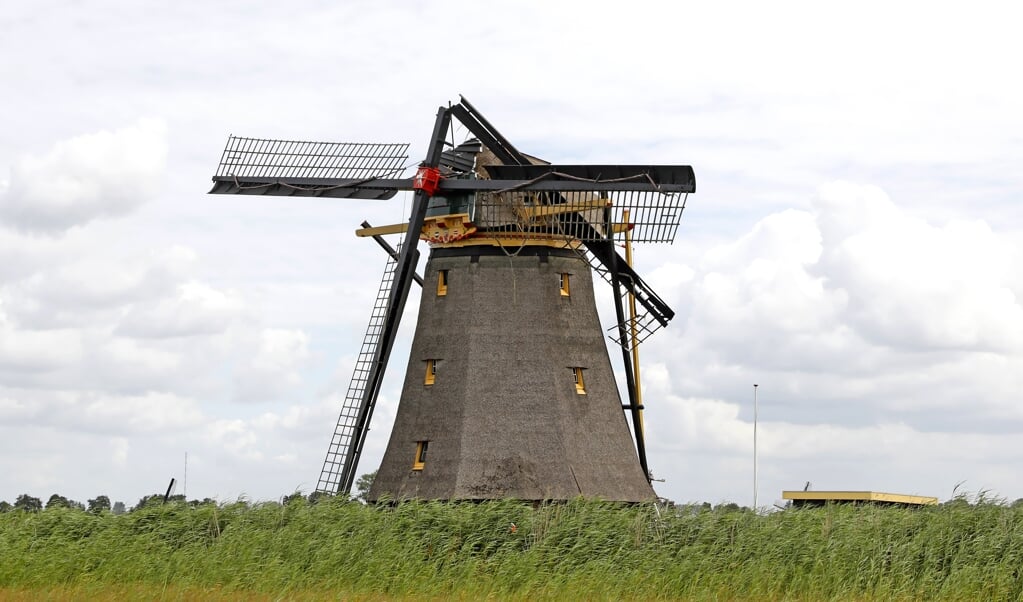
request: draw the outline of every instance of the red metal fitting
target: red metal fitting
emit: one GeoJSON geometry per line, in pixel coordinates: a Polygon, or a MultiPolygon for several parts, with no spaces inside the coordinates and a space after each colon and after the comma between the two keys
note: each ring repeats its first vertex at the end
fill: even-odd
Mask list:
{"type": "Polygon", "coordinates": [[[416,190],[421,190],[425,191],[427,195],[432,197],[437,190],[441,179],[441,175],[439,169],[434,167],[419,167],[413,182],[413,188],[416,190]]]}

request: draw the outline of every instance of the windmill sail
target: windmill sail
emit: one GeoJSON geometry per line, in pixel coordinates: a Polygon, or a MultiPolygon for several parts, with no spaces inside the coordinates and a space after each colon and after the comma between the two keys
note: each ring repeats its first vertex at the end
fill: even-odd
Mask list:
{"type": "Polygon", "coordinates": [[[376,400],[375,396],[366,397],[366,392],[375,359],[378,355],[381,338],[384,330],[388,304],[394,279],[396,259],[389,254],[386,263],[371,315],[332,439],[329,445],[316,489],[321,492],[336,494],[350,492],[376,400]]]}
{"type": "Polygon", "coordinates": [[[363,181],[397,176],[406,168],[408,144],[390,144],[298,141],[251,138],[230,136],[213,179],[214,185],[209,193],[222,194],[251,194],[285,196],[322,196],[338,198],[385,199],[393,197],[398,187],[368,189],[357,186],[363,181]]]}

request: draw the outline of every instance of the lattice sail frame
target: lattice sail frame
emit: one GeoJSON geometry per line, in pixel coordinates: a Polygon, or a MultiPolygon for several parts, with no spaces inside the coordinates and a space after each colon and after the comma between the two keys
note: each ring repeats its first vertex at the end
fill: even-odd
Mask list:
{"type": "Polygon", "coordinates": [[[398,143],[385,144],[373,143],[320,142],[251,138],[230,136],[215,175],[221,177],[362,179],[383,177],[401,172],[408,158],[408,144],[398,143]]]}
{"type": "Polygon", "coordinates": [[[687,200],[687,193],[666,193],[646,191],[606,191],[599,193],[568,191],[558,193],[513,191],[507,192],[485,192],[476,192],[474,222],[483,231],[514,233],[523,238],[549,238],[553,236],[583,241],[607,240],[607,225],[615,229],[615,235],[623,234],[625,227],[631,228],[631,242],[646,243],[672,243],[676,235],[687,200]],[[625,220],[625,211],[629,212],[628,225],[625,220]]]}
{"type": "Polygon", "coordinates": [[[694,176],[690,166],[652,165],[553,165],[531,157],[529,165],[501,165],[485,148],[478,158],[473,175],[481,181],[494,180],[509,182],[506,188],[483,187],[475,195],[475,223],[481,231],[513,231],[525,238],[563,238],[586,242],[608,241],[608,227],[621,236],[628,227],[632,243],[672,243],[678,230],[688,193],[694,189],[694,176]],[[625,213],[630,215],[626,226],[625,213]]]}

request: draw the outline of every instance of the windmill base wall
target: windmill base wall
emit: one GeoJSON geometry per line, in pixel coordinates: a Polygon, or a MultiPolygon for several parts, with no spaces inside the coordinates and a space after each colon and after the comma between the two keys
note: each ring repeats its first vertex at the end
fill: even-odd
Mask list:
{"type": "Polygon", "coordinates": [[[508,256],[497,247],[434,248],[427,264],[417,325],[391,439],[368,497],[371,501],[409,498],[459,500],[510,498],[526,500],[562,500],[583,496],[635,503],[655,496],[640,467],[617,388],[594,301],[590,267],[573,250],[525,247],[517,256],[508,256]],[[416,470],[419,442],[428,442],[425,460],[416,470]],[[438,296],[438,276],[446,270],[447,294],[438,296]],[[582,368],[585,395],[577,392],[575,368],[582,368]],[[426,373],[431,360],[437,370],[432,384],[426,384],[426,373]],[[562,274],[569,274],[569,296],[562,295],[562,274]]]}

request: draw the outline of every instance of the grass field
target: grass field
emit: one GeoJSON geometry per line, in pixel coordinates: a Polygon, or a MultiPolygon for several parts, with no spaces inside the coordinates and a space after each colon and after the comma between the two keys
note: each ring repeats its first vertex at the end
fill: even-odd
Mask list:
{"type": "Polygon", "coordinates": [[[17,511],[0,514],[0,600],[148,599],[273,600],[509,599],[866,600],[1018,600],[1023,593],[1023,506],[958,502],[922,509],[834,506],[757,515],[750,512],[645,506],[626,507],[584,500],[535,508],[514,502],[455,504],[415,502],[375,507],[329,499],[312,505],[300,499],[283,506],[277,503],[188,506],[182,503],[145,508],[120,516],[57,508],[36,513],[17,511]]]}

